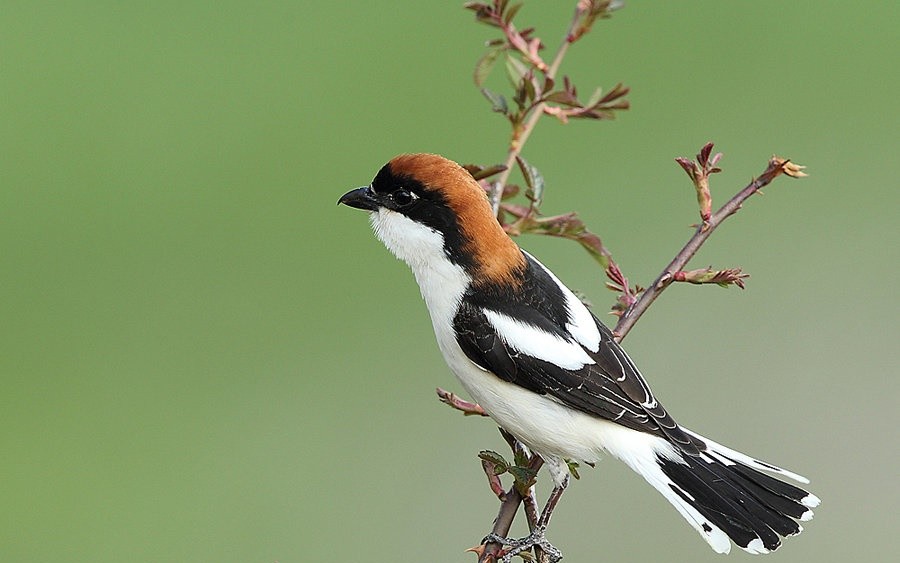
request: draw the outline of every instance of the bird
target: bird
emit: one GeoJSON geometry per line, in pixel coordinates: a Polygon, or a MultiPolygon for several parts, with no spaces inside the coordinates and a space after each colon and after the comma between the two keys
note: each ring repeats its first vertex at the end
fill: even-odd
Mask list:
{"type": "Polygon", "coordinates": [[[799,534],[821,501],[815,495],[789,482],[810,483],[805,477],[727,447],[679,425],[658,400],[636,366],[608,329],[556,275],[512,240],[499,223],[484,190],[464,167],[437,154],[418,153],[397,155],[378,171],[371,183],[343,194],[337,203],[368,212],[374,233],[387,249],[411,268],[429,313],[440,353],[462,386],[495,423],[541,457],[555,485],[531,535],[516,541],[491,534],[482,541],[501,542],[507,550],[503,560],[538,545],[556,561],[562,556],[544,535],[552,512],[569,481],[569,461],[593,464],[606,455],[620,460],[654,487],[717,553],[729,553],[732,543],[752,554],[771,553],[782,544],[781,538],[799,534]]]}

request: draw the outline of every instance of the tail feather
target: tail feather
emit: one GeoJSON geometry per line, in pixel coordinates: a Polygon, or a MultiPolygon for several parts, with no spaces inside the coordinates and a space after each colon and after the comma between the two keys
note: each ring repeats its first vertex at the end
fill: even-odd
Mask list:
{"type": "Polygon", "coordinates": [[[809,484],[809,479],[785,469],[776,466],[764,461],[756,459],[722,445],[685,428],[681,427],[684,432],[705,443],[707,447],[706,451],[727,465],[742,464],[754,469],[764,471],[768,471],[788,478],[803,484],[809,484]]]}
{"type": "Polygon", "coordinates": [[[732,469],[731,477],[739,484],[741,488],[748,491],[762,504],[770,507],[777,512],[802,521],[809,520],[811,516],[811,511],[796,499],[781,495],[773,491],[771,486],[766,486],[766,482],[772,482],[784,485],[791,486],[753,470],[736,464],[732,469]]]}
{"type": "Polygon", "coordinates": [[[781,538],[796,535],[802,531],[802,527],[796,520],[806,521],[812,518],[811,507],[818,505],[818,498],[801,489],[760,472],[764,470],[782,476],[808,482],[801,476],[729,449],[694,433],[689,433],[707,445],[699,456],[682,455],[682,459],[675,460],[670,456],[658,455],[656,461],[664,479],[645,477],[674,505],[717,551],[721,552],[721,542],[710,541],[715,532],[707,528],[718,528],[745,551],[756,554],[772,552],[781,545],[781,538]],[[699,522],[685,515],[685,504],[706,521],[699,522]]]}
{"type": "Polygon", "coordinates": [[[685,456],[685,463],[674,463],[668,460],[660,460],[661,469],[674,483],[692,497],[694,506],[715,524],[722,528],[737,545],[748,551],[762,553],[777,549],[781,543],[779,536],[798,533],[798,525],[791,519],[765,506],[739,484],[731,479],[726,467],[716,462],[710,463],[698,457],[685,456]]]}
{"type": "Polygon", "coordinates": [[[804,490],[781,480],[786,478],[808,483],[802,476],[730,449],[686,430],[697,446],[697,452],[687,453],[665,438],[605,422],[599,428],[603,436],[602,448],[629,466],[663,495],[717,553],[728,553],[733,542],[751,554],[769,553],[781,546],[781,538],[795,535],[803,531],[800,522],[812,519],[812,509],[820,503],[818,498],[804,490]]]}

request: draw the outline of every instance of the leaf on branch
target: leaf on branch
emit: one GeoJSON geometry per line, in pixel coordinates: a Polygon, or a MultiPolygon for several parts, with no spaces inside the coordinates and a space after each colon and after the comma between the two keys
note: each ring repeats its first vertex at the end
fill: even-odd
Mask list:
{"type": "Polygon", "coordinates": [[[503,187],[503,191],[501,195],[501,201],[509,199],[518,195],[520,191],[520,187],[516,184],[508,184],[503,187]]]}
{"type": "Polygon", "coordinates": [[[793,178],[799,178],[808,177],[808,174],[803,171],[806,167],[792,162],[788,159],[784,159],[777,156],[773,156],[771,161],[778,166],[780,166],[782,172],[786,175],[793,178]]]}
{"type": "Polygon", "coordinates": [[[523,495],[527,494],[527,491],[536,481],[537,472],[531,468],[515,465],[509,467],[507,471],[515,478],[515,485],[523,495]]]}
{"type": "Polygon", "coordinates": [[[582,102],[578,99],[576,87],[564,76],[564,86],[562,90],[548,94],[542,100],[548,103],[557,103],[566,107],[545,105],[544,112],[557,118],[563,123],[567,123],[569,119],[611,119],[615,117],[614,111],[627,109],[631,106],[627,100],[621,99],[630,92],[628,87],[618,84],[604,95],[602,89],[598,88],[587,103],[582,102]]]}
{"type": "Polygon", "coordinates": [[[571,95],[571,93],[564,91],[556,91],[546,95],[543,99],[544,102],[561,104],[570,107],[578,107],[579,101],[571,95]]]}
{"type": "Polygon", "coordinates": [[[523,5],[519,3],[509,5],[507,0],[496,0],[491,4],[474,2],[466,3],[464,7],[475,12],[476,20],[485,24],[502,29],[504,36],[503,40],[489,42],[490,45],[499,46],[519,52],[529,65],[542,72],[546,72],[549,69],[538,53],[544,47],[539,38],[532,37],[533,28],[527,28],[519,32],[511,22],[523,5]]]}
{"type": "Polygon", "coordinates": [[[480,88],[482,94],[491,102],[493,111],[501,114],[508,115],[509,111],[508,105],[506,99],[502,94],[498,94],[486,88],[480,88]]]}
{"type": "Polygon", "coordinates": [[[693,181],[696,176],[700,173],[700,169],[698,165],[693,161],[685,157],[676,157],[675,160],[683,169],[689,176],[693,181]]]}
{"type": "Polygon", "coordinates": [[[515,184],[508,184],[503,187],[503,191],[501,195],[501,201],[509,199],[517,195],[520,191],[520,187],[515,184]]]}
{"type": "Polygon", "coordinates": [[[563,124],[568,124],[568,117],[564,109],[559,107],[553,106],[545,105],[543,109],[544,113],[551,116],[556,118],[563,124]]]}
{"type": "Polygon", "coordinates": [[[523,5],[524,4],[520,2],[512,5],[507,9],[506,13],[503,18],[504,23],[508,26],[516,15],[523,5]]]}
{"type": "Polygon", "coordinates": [[[498,3],[494,1],[493,5],[477,2],[469,2],[465,4],[463,8],[475,11],[475,16],[477,21],[484,23],[493,27],[502,27],[502,7],[500,12],[496,10],[498,3]]]}
{"type": "Polygon", "coordinates": [[[611,313],[616,316],[620,317],[638,300],[638,296],[645,290],[639,286],[631,287],[628,278],[621,271],[617,264],[611,260],[605,272],[609,280],[606,284],[607,288],[620,294],[617,298],[616,302],[611,309],[611,313]]]}
{"type": "Polygon", "coordinates": [[[497,164],[485,167],[481,167],[480,165],[472,164],[466,164],[462,166],[472,175],[475,180],[479,181],[488,178],[506,170],[506,166],[502,164],[497,164]]]}
{"type": "Polygon", "coordinates": [[[685,282],[695,284],[715,284],[725,288],[732,284],[744,290],[745,285],[743,280],[749,277],[749,274],[743,273],[741,268],[735,268],[720,270],[715,270],[710,267],[706,268],[688,271],[679,271],[672,274],[672,280],[679,282],[685,282]]]}
{"type": "Polygon", "coordinates": [[[502,501],[506,499],[506,494],[501,482],[499,476],[507,472],[509,464],[501,455],[496,452],[487,450],[479,452],[478,456],[481,460],[483,470],[488,479],[489,486],[496,496],[502,501]]]}
{"type": "Polygon", "coordinates": [[[576,9],[577,13],[577,22],[567,39],[569,43],[575,42],[582,36],[590,31],[597,19],[610,17],[612,11],[619,9],[625,4],[620,0],[582,0],[577,3],[576,9]]]}
{"type": "Polygon", "coordinates": [[[532,208],[535,210],[540,207],[542,200],[544,188],[544,178],[536,167],[532,166],[519,155],[517,155],[516,160],[525,180],[527,188],[525,196],[533,203],[532,208]]]}
{"type": "Polygon", "coordinates": [[[578,471],[579,463],[575,461],[571,460],[566,460],[567,465],[570,473],[576,480],[580,480],[580,476],[578,471]]]}
{"type": "Polygon", "coordinates": [[[521,233],[533,233],[566,238],[577,241],[604,269],[608,266],[611,255],[603,244],[600,237],[588,230],[576,213],[572,212],[566,214],[532,220],[529,224],[523,226],[521,233]]]}
{"type": "Polygon", "coordinates": [[[531,460],[530,455],[531,455],[523,445],[523,444],[513,437],[513,441],[511,445],[513,450],[514,460],[516,466],[524,467],[528,467],[531,460]]]}
{"type": "Polygon", "coordinates": [[[543,49],[543,44],[539,38],[529,38],[522,32],[517,32],[510,27],[504,30],[506,34],[510,46],[520,52],[527,62],[536,69],[543,73],[548,72],[548,67],[539,54],[539,51],[543,49]]]}
{"type": "Polygon", "coordinates": [[[792,162],[788,159],[773,155],[768,162],[767,168],[753,183],[758,185],[757,190],[768,184],[783,173],[794,178],[802,178],[808,176],[804,171],[806,167],[792,162]]]}
{"type": "MultiPolygon", "coordinates": [[[[518,204],[508,203],[502,205],[501,209],[519,219],[527,217],[529,212],[529,207],[518,204]]],[[[515,233],[518,234],[522,234],[522,230],[515,233]]]]}
{"type": "Polygon", "coordinates": [[[505,45],[491,48],[480,58],[476,64],[473,74],[474,84],[479,87],[482,87],[494,66],[500,56],[506,49],[505,45]]]}
{"type": "Polygon", "coordinates": [[[512,86],[516,88],[520,87],[524,79],[529,73],[531,69],[520,61],[517,57],[507,54],[506,59],[506,64],[507,76],[512,86]]]}
{"type": "Polygon", "coordinates": [[[478,457],[484,462],[490,464],[493,469],[495,475],[499,475],[505,473],[509,469],[510,465],[501,454],[490,450],[483,450],[479,452],[478,457]]]}
{"type": "Polygon", "coordinates": [[[684,157],[676,157],[675,160],[689,176],[694,184],[701,217],[705,225],[709,220],[712,212],[712,200],[709,185],[709,176],[722,170],[716,166],[723,153],[717,153],[710,158],[714,143],[708,142],[701,149],[694,161],[684,157]]]}

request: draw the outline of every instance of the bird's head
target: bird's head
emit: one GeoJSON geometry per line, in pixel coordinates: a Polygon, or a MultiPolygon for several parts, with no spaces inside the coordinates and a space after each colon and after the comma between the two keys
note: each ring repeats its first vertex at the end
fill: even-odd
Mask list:
{"type": "Polygon", "coordinates": [[[514,282],[526,263],[520,249],[508,236],[497,221],[484,191],[471,174],[455,162],[434,154],[406,154],[396,157],[382,167],[370,184],[345,193],[337,202],[369,212],[375,233],[388,249],[414,269],[438,267],[439,261],[452,263],[465,269],[475,283],[491,283],[514,282]]]}

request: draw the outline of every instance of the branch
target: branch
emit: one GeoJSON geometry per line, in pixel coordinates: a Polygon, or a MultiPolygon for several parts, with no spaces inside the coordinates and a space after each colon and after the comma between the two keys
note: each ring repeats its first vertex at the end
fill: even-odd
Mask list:
{"type": "MultiPolygon", "coordinates": [[[[513,522],[519,506],[523,501],[523,496],[514,483],[506,493],[505,498],[502,502],[491,532],[502,537],[507,537],[513,522]]],[[[502,546],[495,543],[489,543],[472,549],[479,555],[478,563],[494,563],[502,550],[502,546]]],[[[526,503],[526,516],[528,520],[529,530],[533,530],[537,520],[536,500],[534,498],[534,486],[532,485],[528,490],[526,503]],[[533,506],[531,510],[527,509],[529,505],[533,506]]],[[[528,468],[536,473],[543,464],[543,459],[535,454],[530,454],[528,468]]],[[[518,447],[511,443],[512,448],[518,447]]],[[[515,440],[515,444],[520,444],[515,440]]]]}
{"type": "MultiPolygon", "coordinates": [[[[526,121],[520,126],[514,128],[510,142],[506,161],[504,163],[505,169],[496,182],[492,184],[489,198],[494,214],[498,215],[503,190],[508,181],[511,171],[522,148],[542,115],[547,104],[542,100],[533,107],[526,121]]],[[[546,80],[553,81],[570,44],[578,38],[573,35],[581,16],[577,8],[566,34],[565,38],[559,48],[552,62],[544,74],[546,80]]]]}
{"type": "Polygon", "coordinates": [[[789,160],[774,155],[770,160],[766,169],[759,177],[753,180],[706,220],[697,227],[695,233],[655,280],[629,309],[623,313],[613,331],[617,341],[621,341],[660,294],[672,283],[677,280],[675,275],[682,271],[690,259],[696,254],[712,233],[723,221],[738,211],[742,206],[743,202],[769,184],[780,175],[784,174],[796,178],[804,177],[803,166],[796,165],[789,160]]]}
{"type": "MultiPolygon", "coordinates": [[[[683,158],[676,159],[693,180],[702,221],[693,236],[647,290],[630,283],[598,236],[590,232],[574,213],[542,218],[539,210],[543,189],[543,179],[537,170],[521,158],[521,150],[543,114],[552,115],[565,124],[570,118],[607,119],[613,117],[613,111],[629,108],[624,98],[629,89],[619,84],[604,95],[599,88],[585,104],[580,101],[574,85],[564,76],[562,89],[554,90],[556,76],[570,45],[590,30],[595,21],[620,5],[613,0],[579,0],[565,37],[549,67],[540,56],[541,41],[532,36],[533,28],[519,31],[511,23],[522,4],[503,0],[493,0],[489,3],[469,2],[465,7],[476,12],[476,20],[503,30],[504,38],[488,42],[489,50],[477,63],[474,76],[476,84],[491,103],[494,111],[505,115],[513,125],[505,163],[485,168],[475,166],[467,167],[487,192],[493,211],[509,234],[516,235],[527,232],[567,238],[578,241],[603,268],[609,280],[606,286],[620,293],[612,312],[620,317],[613,334],[620,342],[663,290],[675,281],[699,284],[743,285],[744,273],[738,268],[715,270],[711,268],[685,271],[685,266],[717,227],[740,208],[744,201],[783,173],[795,177],[805,176],[801,167],[774,156],[765,171],[713,214],[708,176],[721,170],[716,166],[721,154],[712,155],[712,143],[705,144],[694,162],[683,158]],[[507,52],[507,70],[515,88],[514,109],[502,95],[481,87],[493,64],[507,52]],[[514,162],[518,164],[527,185],[528,206],[502,202],[505,198],[514,196],[520,189],[508,183],[514,162]],[[504,220],[506,213],[516,219],[507,225],[504,220]],[[498,174],[497,181],[489,182],[485,179],[498,174]]],[[[501,428],[502,433],[516,457],[514,467],[494,452],[481,452],[482,464],[492,490],[502,502],[492,530],[498,536],[507,537],[520,503],[524,503],[529,528],[533,530],[538,518],[533,478],[544,461],[501,428]],[[514,483],[505,493],[498,477],[504,472],[513,473],[514,483]]],[[[479,405],[464,400],[447,391],[437,389],[440,400],[466,415],[488,416],[479,405]]],[[[470,549],[478,554],[478,563],[494,563],[503,551],[502,545],[488,543],[470,549]]],[[[536,560],[544,562],[545,554],[535,547],[536,560]]]]}
{"type": "MultiPolygon", "coordinates": [[[[778,156],[773,156],[762,174],[753,180],[713,214],[704,213],[704,209],[711,201],[706,180],[702,179],[702,198],[698,197],[704,222],[696,227],[696,232],[646,291],[639,288],[629,288],[627,280],[612,261],[606,270],[614,289],[624,293],[619,299],[632,298],[613,331],[617,341],[621,342],[643,314],[661,293],[673,282],[733,284],[743,287],[742,279],[747,276],[738,269],[716,271],[711,269],[684,271],[685,266],[722,222],[740,209],[745,201],[782,174],[797,178],[805,177],[804,168],[778,156]]],[[[503,495],[498,494],[502,501],[492,532],[503,537],[507,537],[520,503],[524,503],[530,531],[534,527],[537,517],[536,503],[533,484],[524,495],[515,484],[503,495]]],[[[461,399],[452,393],[438,388],[437,393],[441,401],[466,415],[488,416],[479,405],[461,399]]],[[[544,462],[537,454],[531,454],[516,439],[501,428],[501,432],[515,454],[527,456],[527,465],[536,472],[544,462]]],[[[713,144],[708,143],[698,156],[701,172],[693,175],[689,169],[691,162],[684,159],[678,160],[697,185],[699,175],[719,172],[709,165],[708,153],[713,144]]],[[[494,563],[502,550],[502,546],[491,543],[470,549],[479,555],[478,563],[494,563]]],[[[538,553],[539,561],[543,554],[538,553]]]]}

